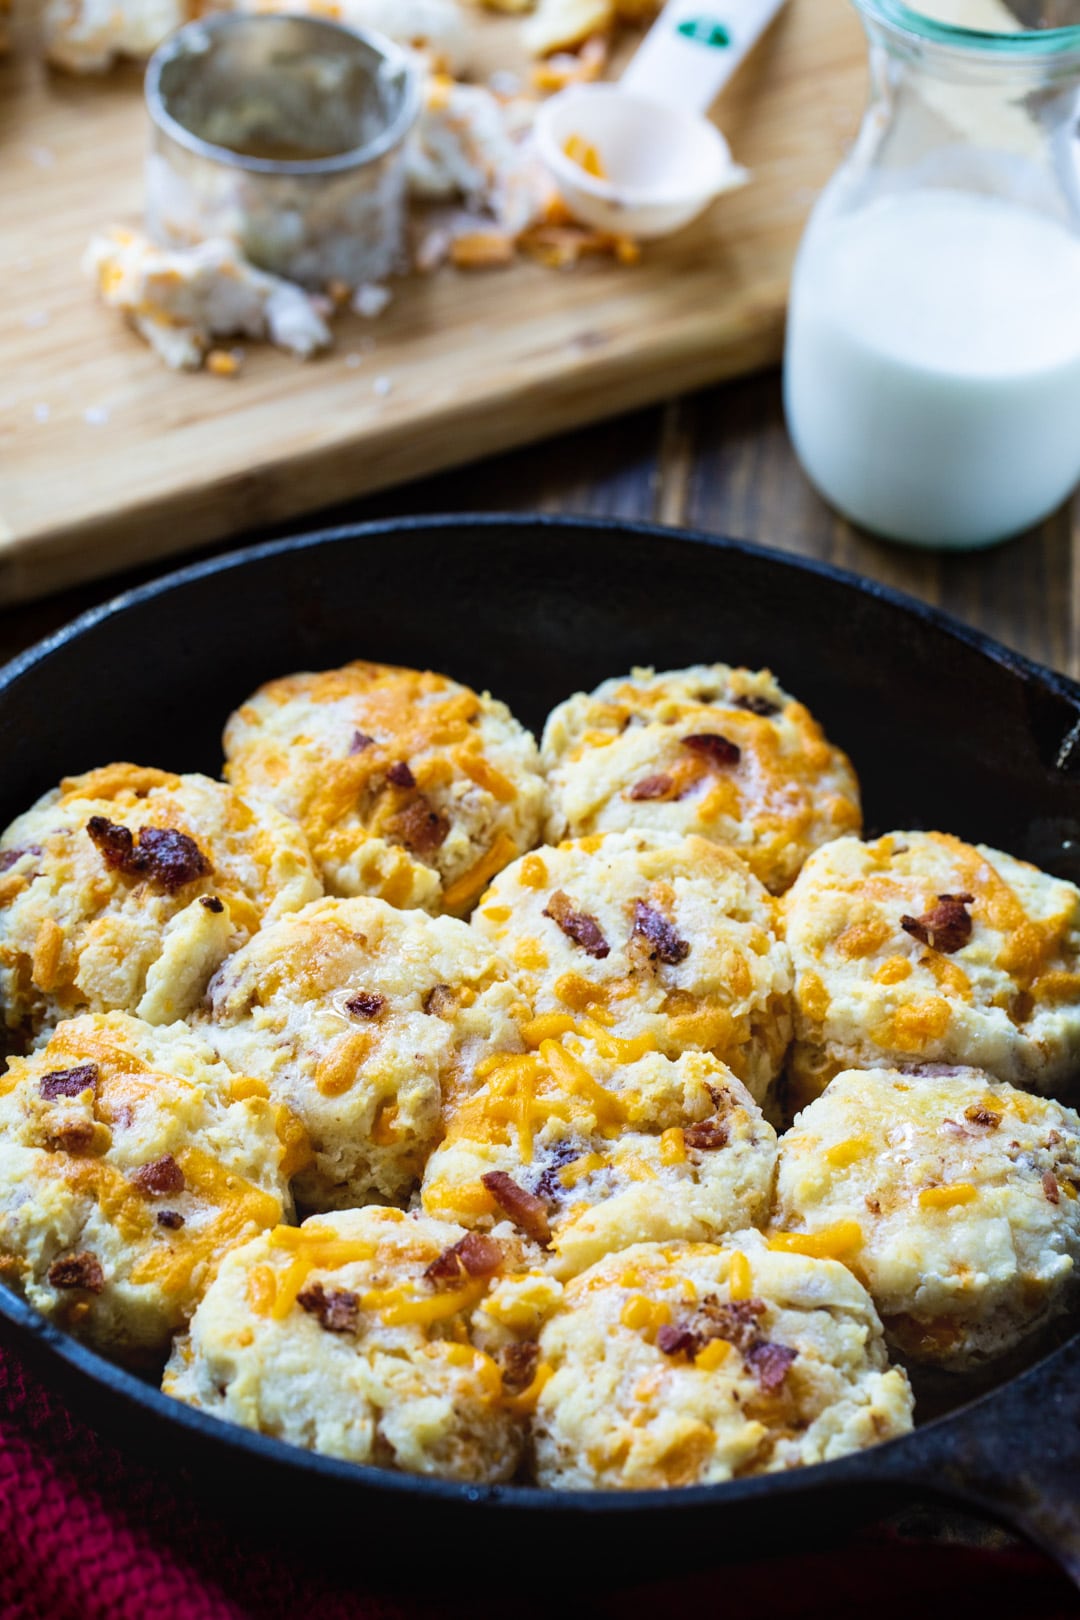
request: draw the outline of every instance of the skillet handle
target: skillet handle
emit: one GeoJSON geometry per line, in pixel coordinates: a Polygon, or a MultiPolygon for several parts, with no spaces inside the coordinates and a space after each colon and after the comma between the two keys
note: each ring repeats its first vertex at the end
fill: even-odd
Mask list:
{"type": "Polygon", "coordinates": [[[1038,1544],[1080,1588],[1080,1334],[1042,1362],[972,1406],[924,1430],[915,1464],[900,1456],[883,1458],[883,1475],[983,1511],[1038,1544]]]}

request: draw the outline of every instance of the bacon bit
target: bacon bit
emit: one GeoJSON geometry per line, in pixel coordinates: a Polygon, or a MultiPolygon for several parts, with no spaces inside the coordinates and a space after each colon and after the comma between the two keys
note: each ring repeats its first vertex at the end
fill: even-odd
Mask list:
{"type": "Polygon", "coordinates": [[[516,255],[514,238],[503,232],[492,230],[467,232],[455,237],[451,243],[449,251],[450,261],[459,268],[470,269],[502,267],[512,263],[516,255]]]}
{"type": "Polygon", "coordinates": [[[533,1379],[539,1359],[539,1344],[533,1340],[524,1340],[503,1346],[497,1357],[502,1373],[504,1388],[507,1394],[518,1394],[529,1386],[533,1379]]]}
{"type": "Polygon", "coordinates": [[[404,761],[397,761],[392,764],[387,771],[387,780],[395,786],[405,789],[410,789],[416,786],[416,779],[408,763],[404,761]]]}
{"type": "Polygon", "coordinates": [[[560,1204],[567,1190],[561,1179],[561,1169],[582,1155],[582,1144],[567,1136],[556,1143],[549,1149],[549,1162],[534,1184],[533,1192],[548,1204],[560,1204]]]}
{"type": "Polygon", "coordinates": [[[200,904],[209,912],[215,914],[220,914],[225,910],[224,905],[218,896],[200,896],[200,904]]]}
{"type": "Polygon", "coordinates": [[[684,1354],[691,1359],[700,1347],[697,1335],[687,1326],[678,1327],[668,1324],[660,1327],[657,1332],[655,1342],[657,1347],[663,1354],[673,1357],[684,1354]]]}
{"type": "Polygon", "coordinates": [[[467,1278],[478,1279],[493,1276],[503,1264],[503,1250],[498,1241],[482,1234],[472,1232],[444,1251],[425,1269],[425,1278],[436,1285],[444,1284],[459,1285],[467,1278]]]}
{"type": "Polygon", "coordinates": [[[687,736],[681,739],[683,746],[708,759],[713,765],[726,767],[738,765],[741,758],[741,748],[720,733],[701,733],[687,736]]]}
{"type": "Polygon", "coordinates": [[[650,959],[672,965],[683,962],[690,953],[690,944],[679,937],[673,926],[653,907],[640,900],[635,903],[634,935],[648,942],[650,959]]]}
{"type": "Polygon", "coordinates": [[[374,745],[376,739],[365,733],[355,730],[349,752],[351,756],[364,751],[374,745]]]}
{"type": "Polygon", "coordinates": [[[316,1282],[297,1295],[297,1302],[305,1312],[315,1315],[324,1329],[336,1333],[356,1333],[359,1321],[359,1296],[347,1290],[326,1290],[321,1283],[316,1282]]]}
{"type": "Polygon", "coordinates": [[[356,1016],[371,1020],[376,1018],[386,1006],[386,998],[381,994],[374,992],[359,992],[344,1003],[347,1011],[356,1016]]]}
{"type": "Polygon", "coordinates": [[[155,1218],[158,1225],[169,1230],[177,1230],[185,1225],[185,1218],[179,1212],[172,1210],[162,1210],[157,1212],[155,1218]]]}
{"type": "Polygon", "coordinates": [[[47,1279],[51,1286],[58,1289],[80,1288],[98,1295],[104,1290],[105,1280],[103,1270],[96,1256],[88,1251],[83,1251],[59,1258],[52,1263],[47,1274],[47,1279]]]}
{"type": "Polygon", "coordinates": [[[1053,1172],[1047,1171],[1042,1175],[1042,1186],[1047,1201],[1054,1205],[1058,1205],[1060,1201],[1060,1186],[1053,1172]]]}
{"type": "Polygon", "coordinates": [[[541,1199],[523,1189],[506,1172],[495,1171],[484,1174],[481,1178],[483,1185],[515,1225],[528,1237],[545,1246],[549,1243],[551,1234],[546,1209],[541,1199]]]}
{"type": "Polygon", "coordinates": [[[981,1105],[971,1105],[965,1111],[965,1119],[974,1125],[987,1131],[995,1131],[1000,1125],[1002,1116],[995,1112],[981,1105]]]}
{"type": "Polygon", "coordinates": [[[715,1339],[723,1339],[746,1356],[754,1346],[763,1343],[757,1336],[756,1322],[766,1309],[764,1301],[755,1298],[723,1304],[713,1296],[707,1296],[694,1313],[684,1324],[663,1326],[658,1330],[655,1343],[663,1353],[672,1356],[685,1354],[691,1361],[705,1345],[715,1339]]]}
{"type": "Polygon", "coordinates": [[[184,1190],[186,1184],[183,1171],[172,1155],[167,1154],[154,1161],[144,1164],[131,1172],[129,1179],[136,1184],[145,1195],[155,1197],[184,1190]]]}
{"type": "Polygon", "coordinates": [[[41,846],[33,845],[24,847],[17,847],[0,852],[0,874],[7,872],[26,854],[32,854],[40,856],[42,852],[41,846]]]}
{"type": "Polygon", "coordinates": [[[760,1341],[750,1347],[744,1357],[746,1364],[755,1376],[763,1392],[771,1394],[781,1387],[797,1355],[796,1350],[767,1341],[760,1341]]]}
{"type": "Polygon", "coordinates": [[[647,801],[664,799],[671,793],[675,785],[672,777],[666,773],[657,773],[643,779],[629,789],[627,796],[632,802],[647,801]]]}
{"type": "Polygon", "coordinates": [[[946,954],[952,954],[964,946],[970,938],[972,930],[972,919],[965,908],[973,902],[974,896],[968,893],[956,895],[942,894],[937,897],[937,904],[921,917],[901,916],[900,922],[903,929],[926,946],[946,954]]]}
{"type": "Polygon", "coordinates": [[[100,1071],[95,1063],[88,1063],[70,1069],[50,1072],[41,1078],[39,1085],[39,1095],[46,1100],[52,1100],[60,1096],[69,1097],[77,1096],[87,1089],[96,1090],[100,1071]]]}
{"type": "Polygon", "coordinates": [[[771,717],[780,712],[780,706],[772,701],[761,696],[750,694],[734,696],[729,701],[732,706],[762,717],[771,717]]]}
{"type": "Polygon", "coordinates": [[[702,1151],[716,1151],[726,1146],[729,1139],[728,1129],[722,1122],[714,1120],[706,1120],[684,1128],[684,1142],[687,1149],[702,1151]]]}
{"type": "Polygon", "coordinates": [[[875,1197],[871,1195],[864,1195],[864,1202],[868,1210],[874,1214],[881,1214],[881,1205],[879,1200],[875,1197]]]}
{"type": "Polygon", "coordinates": [[[444,843],[450,831],[450,822],[431,807],[427,800],[420,795],[389,820],[389,829],[408,849],[421,856],[432,853],[444,843]]]}
{"type": "Polygon", "coordinates": [[[141,877],[170,893],[212,873],[211,864],[192,838],[176,829],[145,827],[140,828],[137,845],[128,827],[111,822],[103,816],[92,816],[85,829],[103,856],[107,867],[133,877],[141,877]]]}
{"type": "Polygon", "coordinates": [[[454,990],[446,984],[437,984],[423,997],[422,1008],[423,1012],[430,1016],[442,1017],[456,1006],[457,999],[454,990]]]}
{"type": "Polygon", "coordinates": [[[69,1122],[62,1125],[47,1137],[47,1146],[50,1151],[64,1151],[72,1154],[86,1151],[92,1144],[95,1137],[95,1123],[91,1120],[69,1122]]]}
{"type": "Polygon", "coordinates": [[[610,954],[610,948],[595,917],[575,910],[572,901],[563,891],[557,890],[551,896],[542,914],[554,921],[564,934],[575,942],[592,958],[602,960],[610,954]]]}

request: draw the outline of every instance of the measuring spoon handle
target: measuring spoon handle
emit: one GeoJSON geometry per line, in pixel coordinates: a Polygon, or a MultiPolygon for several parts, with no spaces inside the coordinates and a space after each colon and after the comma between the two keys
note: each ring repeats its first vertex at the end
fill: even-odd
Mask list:
{"type": "Polygon", "coordinates": [[[621,83],[625,89],[650,100],[690,113],[705,113],[780,8],[785,0],[669,0],[623,75],[621,83]]]}

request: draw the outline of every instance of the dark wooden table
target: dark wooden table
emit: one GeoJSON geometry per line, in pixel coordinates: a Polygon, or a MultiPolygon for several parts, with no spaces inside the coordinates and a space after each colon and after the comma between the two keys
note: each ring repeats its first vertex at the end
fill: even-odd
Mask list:
{"type": "MultiPolygon", "coordinates": [[[[794,459],[783,424],[778,375],[771,373],[703,393],[316,516],[305,527],[398,513],[471,510],[550,511],[631,517],[690,526],[827,560],[929,600],[1024,652],[1073,676],[1080,676],[1080,505],[1075,501],[1030,534],[983,553],[940,555],[878,542],[834,516],[809,486],[794,459]]],[[[0,658],[5,658],[134,579],[166,571],[167,564],[146,573],[109,579],[0,614],[0,658]]],[[[228,547],[267,535],[280,529],[231,540],[228,547]]]]}
{"type": "MultiPolygon", "coordinates": [[[[1043,662],[1080,678],[1080,505],[1076,500],[1028,535],[981,554],[939,555],[877,542],[836,517],[813,492],[796,464],[783,424],[778,374],[772,373],[721,387],[398,490],[313,515],[305,529],[410,512],[467,511],[539,511],[626,517],[694,527],[826,560],[924,598],[1043,662]]],[[[177,558],[174,563],[107,580],[0,613],[0,658],[6,658],[118,590],[190,559],[177,558]]],[[[1001,1548],[1010,1539],[963,1516],[929,1509],[904,1516],[900,1529],[925,1543],[941,1541],[1001,1548]]],[[[242,536],[192,555],[206,555],[301,527],[295,524],[242,536]]],[[[1054,1614],[1077,1613],[1062,1582],[1054,1614]]]]}

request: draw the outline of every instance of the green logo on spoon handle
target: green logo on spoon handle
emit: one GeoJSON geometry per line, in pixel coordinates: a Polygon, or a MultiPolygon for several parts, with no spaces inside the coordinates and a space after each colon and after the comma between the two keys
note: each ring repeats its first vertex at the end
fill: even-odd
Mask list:
{"type": "Polygon", "coordinates": [[[732,42],[730,31],[716,19],[706,16],[684,19],[677,26],[677,33],[693,42],[716,48],[728,48],[732,42]]]}

